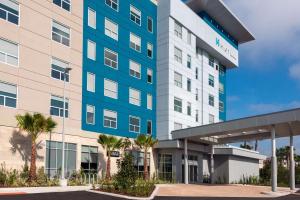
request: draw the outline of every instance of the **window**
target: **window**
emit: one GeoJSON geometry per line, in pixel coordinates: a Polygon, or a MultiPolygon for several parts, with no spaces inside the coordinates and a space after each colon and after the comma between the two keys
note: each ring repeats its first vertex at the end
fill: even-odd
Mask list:
{"type": "Polygon", "coordinates": [[[89,40],[88,39],[87,46],[87,56],[88,58],[94,60],[95,62],[96,58],[96,43],[89,40]]]}
{"type": "Polygon", "coordinates": [[[211,56],[209,56],[209,65],[212,67],[214,67],[214,58],[211,56]]]}
{"type": "Polygon", "coordinates": [[[69,72],[68,70],[65,74],[66,67],[67,69],[69,66],[69,64],[63,61],[59,60],[55,58],[52,58],[51,73],[51,77],[56,79],[64,81],[64,75],[66,75],[65,80],[67,82],[69,82],[69,72]]]}
{"type": "MultiPolygon", "coordinates": [[[[60,174],[62,166],[62,144],[61,142],[51,141],[46,141],[46,163],[45,170],[47,175],[52,178],[60,174]]],[[[69,143],[65,143],[65,149],[64,147],[65,153],[65,177],[70,177],[76,170],[76,158],[77,145],[75,144],[69,143]]]]}
{"type": "Polygon", "coordinates": [[[153,33],[153,19],[150,17],[148,17],[147,20],[147,30],[152,33],[153,33]]]}
{"type": "Polygon", "coordinates": [[[118,84],[115,82],[108,79],[104,79],[104,96],[109,97],[114,99],[118,99],[118,84]]]}
{"type": "Polygon", "coordinates": [[[219,84],[219,93],[224,94],[224,84],[220,83],[219,84]]]}
{"type": "Polygon", "coordinates": [[[129,103],[137,106],[140,106],[141,103],[140,98],[141,96],[140,91],[135,89],[129,88],[129,103]]]}
{"type": "Polygon", "coordinates": [[[199,111],[197,109],[196,112],[195,118],[196,122],[199,122],[199,111]]]}
{"type": "Polygon", "coordinates": [[[140,118],[132,116],[130,116],[129,119],[129,131],[131,132],[140,133],[140,118]]]}
{"type": "Polygon", "coordinates": [[[174,72],[174,84],[179,87],[182,88],[182,75],[176,72],[174,72]]]}
{"type": "Polygon", "coordinates": [[[106,18],[105,19],[105,35],[109,36],[110,37],[115,40],[118,40],[118,24],[117,24],[110,20],[106,18]]]}
{"type": "Polygon", "coordinates": [[[71,5],[71,4],[70,0],[53,0],[53,3],[64,9],[68,11],[70,11],[71,5]]]}
{"type": "Polygon", "coordinates": [[[213,95],[209,95],[209,104],[210,106],[214,106],[214,96],[213,95]]]}
{"type": "Polygon", "coordinates": [[[153,70],[148,68],[147,71],[147,82],[152,84],[153,82],[153,70]]]}
{"type": "Polygon", "coordinates": [[[141,65],[138,63],[131,60],[129,61],[130,69],[130,76],[132,76],[139,79],[141,78],[141,65]]]}
{"type": "Polygon", "coordinates": [[[149,120],[147,122],[147,134],[150,135],[152,134],[152,122],[153,121],[149,120]]]}
{"type": "Polygon", "coordinates": [[[118,55],[117,53],[106,48],[105,47],[104,54],[104,63],[105,65],[113,68],[116,69],[118,68],[118,55]]]}
{"type": "Polygon", "coordinates": [[[159,180],[169,181],[170,182],[175,179],[173,177],[173,173],[172,166],[173,166],[172,161],[172,154],[158,154],[158,176],[159,180]]]}
{"type": "Polygon", "coordinates": [[[174,32],[177,37],[182,38],[182,27],[179,23],[175,21],[174,28],[174,32]]]}
{"type": "Polygon", "coordinates": [[[178,130],[182,129],[182,124],[180,123],[175,122],[174,125],[174,130],[178,130]]]}
{"type": "Polygon", "coordinates": [[[209,74],[209,81],[208,81],[210,86],[213,87],[214,87],[214,76],[213,76],[209,74]]]}
{"type": "Polygon", "coordinates": [[[17,86],[15,85],[10,84],[2,82],[0,82],[0,107],[3,106],[7,107],[16,108],[17,104],[17,86]]]}
{"type": "Polygon", "coordinates": [[[95,92],[95,74],[91,73],[88,72],[87,75],[87,91],[91,92],[95,92]]]}
{"type": "Polygon", "coordinates": [[[10,0],[2,0],[0,3],[0,18],[1,18],[9,22],[13,23],[17,25],[19,24],[19,4],[17,2],[10,0]]]}
{"type": "Polygon", "coordinates": [[[70,28],[55,21],[53,21],[52,24],[52,40],[53,40],[67,46],[70,46],[70,28]]]}
{"type": "Polygon", "coordinates": [[[81,145],[81,168],[86,175],[87,176],[92,174],[96,175],[98,172],[98,147],[91,146],[87,146],[83,145],[82,147],[81,145]]]}
{"type": "Polygon", "coordinates": [[[2,39],[0,37],[0,62],[15,66],[18,66],[19,58],[19,49],[18,44],[13,43],[2,39]]]}
{"type": "Polygon", "coordinates": [[[134,22],[140,26],[141,24],[141,11],[134,7],[135,6],[130,5],[130,19],[134,22]]]}
{"type": "Polygon", "coordinates": [[[87,105],[86,110],[86,122],[87,124],[91,124],[94,125],[95,123],[95,107],[90,105],[87,105]]]}
{"type": "Polygon", "coordinates": [[[190,55],[187,55],[187,67],[190,68],[191,68],[192,60],[190,55]]]}
{"type": "Polygon", "coordinates": [[[147,94],[147,109],[152,110],[153,106],[153,99],[151,94],[147,94]]]}
{"type": "Polygon", "coordinates": [[[130,48],[134,49],[136,51],[141,52],[141,38],[131,33],[130,34],[130,48]]]}
{"type": "Polygon", "coordinates": [[[222,76],[224,76],[226,72],[226,68],[225,67],[221,65],[219,68],[219,74],[222,76]]]}
{"type": "Polygon", "coordinates": [[[153,45],[151,43],[147,43],[147,55],[149,58],[153,58],[153,45]]]}
{"type": "Polygon", "coordinates": [[[213,124],[214,122],[214,120],[215,116],[211,114],[209,114],[209,124],[213,124]]]}
{"type": "Polygon", "coordinates": [[[118,11],[119,4],[119,0],[105,0],[106,5],[107,5],[113,9],[117,11],[118,11]]]}
{"type": "Polygon", "coordinates": [[[182,63],[182,52],[179,48],[175,47],[174,52],[174,58],[177,62],[182,63]]]}
{"type": "Polygon", "coordinates": [[[196,89],[196,93],[195,98],[197,102],[199,99],[199,91],[197,87],[196,89]]]}
{"type": "MultiPolygon", "coordinates": [[[[133,160],[134,166],[137,172],[139,177],[143,177],[144,167],[144,154],[143,152],[133,151],[133,160]]],[[[150,170],[150,153],[147,153],[147,166],[149,172],[150,170]]]]}
{"type": "Polygon", "coordinates": [[[187,91],[191,92],[191,79],[188,78],[187,81],[187,91]]]}
{"type": "Polygon", "coordinates": [[[104,110],[104,127],[109,128],[111,128],[116,129],[117,127],[117,112],[112,111],[108,110],[104,110]]]}
{"type": "Polygon", "coordinates": [[[192,107],[191,109],[191,103],[189,101],[187,104],[187,115],[191,116],[191,111],[192,107]]]}
{"type": "MultiPolygon", "coordinates": [[[[62,97],[51,95],[50,110],[50,115],[56,116],[63,117],[64,113],[64,99],[62,97]]],[[[65,99],[65,117],[68,118],[69,102],[69,100],[67,99],[65,99]]]]}
{"type": "Polygon", "coordinates": [[[96,11],[92,10],[94,9],[88,8],[88,26],[92,27],[92,28],[96,29],[96,11]]]}
{"type": "Polygon", "coordinates": [[[197,67],[195,70],[195,77],[198,81],[198,77],[199,75],[198,76],[199,71],[197,67]]]}
{"type": "Polygon", "coordinates": [[[182,113],[182,100],[178,98],[175,97],[174,100],[174,111],[176,111],[182,113]]]}
{"type": "Polygon", "coordinates": [[[219,110],[220,112],[224,112],[224,104],[221,100],[219,103],[219,110]]]}
{"type": "Polygon", "coordinates": [[[187,38],[187,42],[190,46],[191,44],[191,35],[192,35],[190,31],[188,31],[187,38]]]}

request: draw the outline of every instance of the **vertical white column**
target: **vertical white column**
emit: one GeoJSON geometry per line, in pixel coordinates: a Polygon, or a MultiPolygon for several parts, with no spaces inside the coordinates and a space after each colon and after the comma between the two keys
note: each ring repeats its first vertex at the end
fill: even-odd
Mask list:
{"type": "Polygon", "coordinates": [[[272,169],[271,177],[272,181],[272,192],[276,192],[277,190],[277,165],[276,148],[276,136],[275,127],[273,124],[271,131],[271,139],[272,155],[271,161],[272,169]]]}
{"type": "Polygon", "coordinates": [[[214,179],[214,149],[213,145],[211,145],[211,149],[210,160],[210,182],[213,183],[214,179]]]}
{"type": "Polygon", "coordinates": [[[189,183],[188,170],[188,143],[187,139],[184,139],[184,183],[187,184],[189,183]]]}
{"type": "Polygon", "coordinates": [[[291,132],[290,139],[290,190],[295,190],[295,168],[294,153],[294,140],[293,135],[291,132]]]}

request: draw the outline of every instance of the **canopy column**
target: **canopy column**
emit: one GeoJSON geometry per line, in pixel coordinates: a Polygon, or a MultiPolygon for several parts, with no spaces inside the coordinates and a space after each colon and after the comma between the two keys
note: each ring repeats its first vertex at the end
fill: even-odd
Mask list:
{"type": "Polygon", "coordinates": [[[211,145],[211,149],[210,160],[210,182],[213,183],[214,179],[214,149],[213,145],[211,145]]]}
{"type": "Polygon", "coordinates": [[[272,188],[272,192],[276,192],[277,190],[277,164],[276,147],[276,136],[275,127],[276,126],[272,125],[271,132],[271,146],[272,150],[271,165],[272,172],[271,173],[272,188]]]}
{"type": "Polygon", "coordinates": [[[290,188],[291,190],[295,190],[295,168],[294,151],[294,141],[293,134],[291,131],[290,140],[290,188]]]}
{"type": "Polygon", "coordinates": [[[184,182],[185,184],[189,184],[188,167],[188,141],[185,137],[184,142],[184,182]]]}

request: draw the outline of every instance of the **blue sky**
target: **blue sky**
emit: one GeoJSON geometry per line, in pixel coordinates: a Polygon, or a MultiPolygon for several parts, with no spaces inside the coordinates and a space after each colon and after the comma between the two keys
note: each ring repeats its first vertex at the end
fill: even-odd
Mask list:
{"type": "MultiPolygon", "coordinates": [[[[234,119],[259,114],[300,107],[300,10],[300,0],[295,0],[224,0],[228,7],[232,10],[254,35],[256,39],[254,42],[244,44],[240,46],[240,61],[239,68],[228,71],[227,82],[228,105],[227,110],[227,119],[234,119]]],[[[270,154],[270,141],[264,141],[259,143],[259,151],[268,155],[270,154]]],[[[296,137],[295,145],[299,154],[300,152],[300,138],[296,137]]],[[[277,146],[287,145],[289,140],[279,140],[277,146]]]]}

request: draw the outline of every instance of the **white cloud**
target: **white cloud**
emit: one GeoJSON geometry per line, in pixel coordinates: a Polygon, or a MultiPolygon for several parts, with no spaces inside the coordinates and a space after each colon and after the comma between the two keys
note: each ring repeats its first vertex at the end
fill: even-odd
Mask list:
{"type": "Polygon", "coordinates": [[[228,102],[236,102],[240,100],[240,97],[235,95],[231,95],[233,96],[228,96],[227,99],[228,102]]]}
{"type": "Polygon", "coordinates": [[[289,74],[291,78],[298,80],[300,80],[300,63],[292,65],[289,69],[289,74]]]}
{"type": "Polygon", "coordinates": [[[273,103],[266,103],[250,104],[248,107],[248,111],[249,109],[250,113],[253,113],[253,115],[258,114],[263,114],[273,112],[275,112],[288,109],[299,108],[300,106],[300,101],[293,101],[285,104],[273,103]]]}

